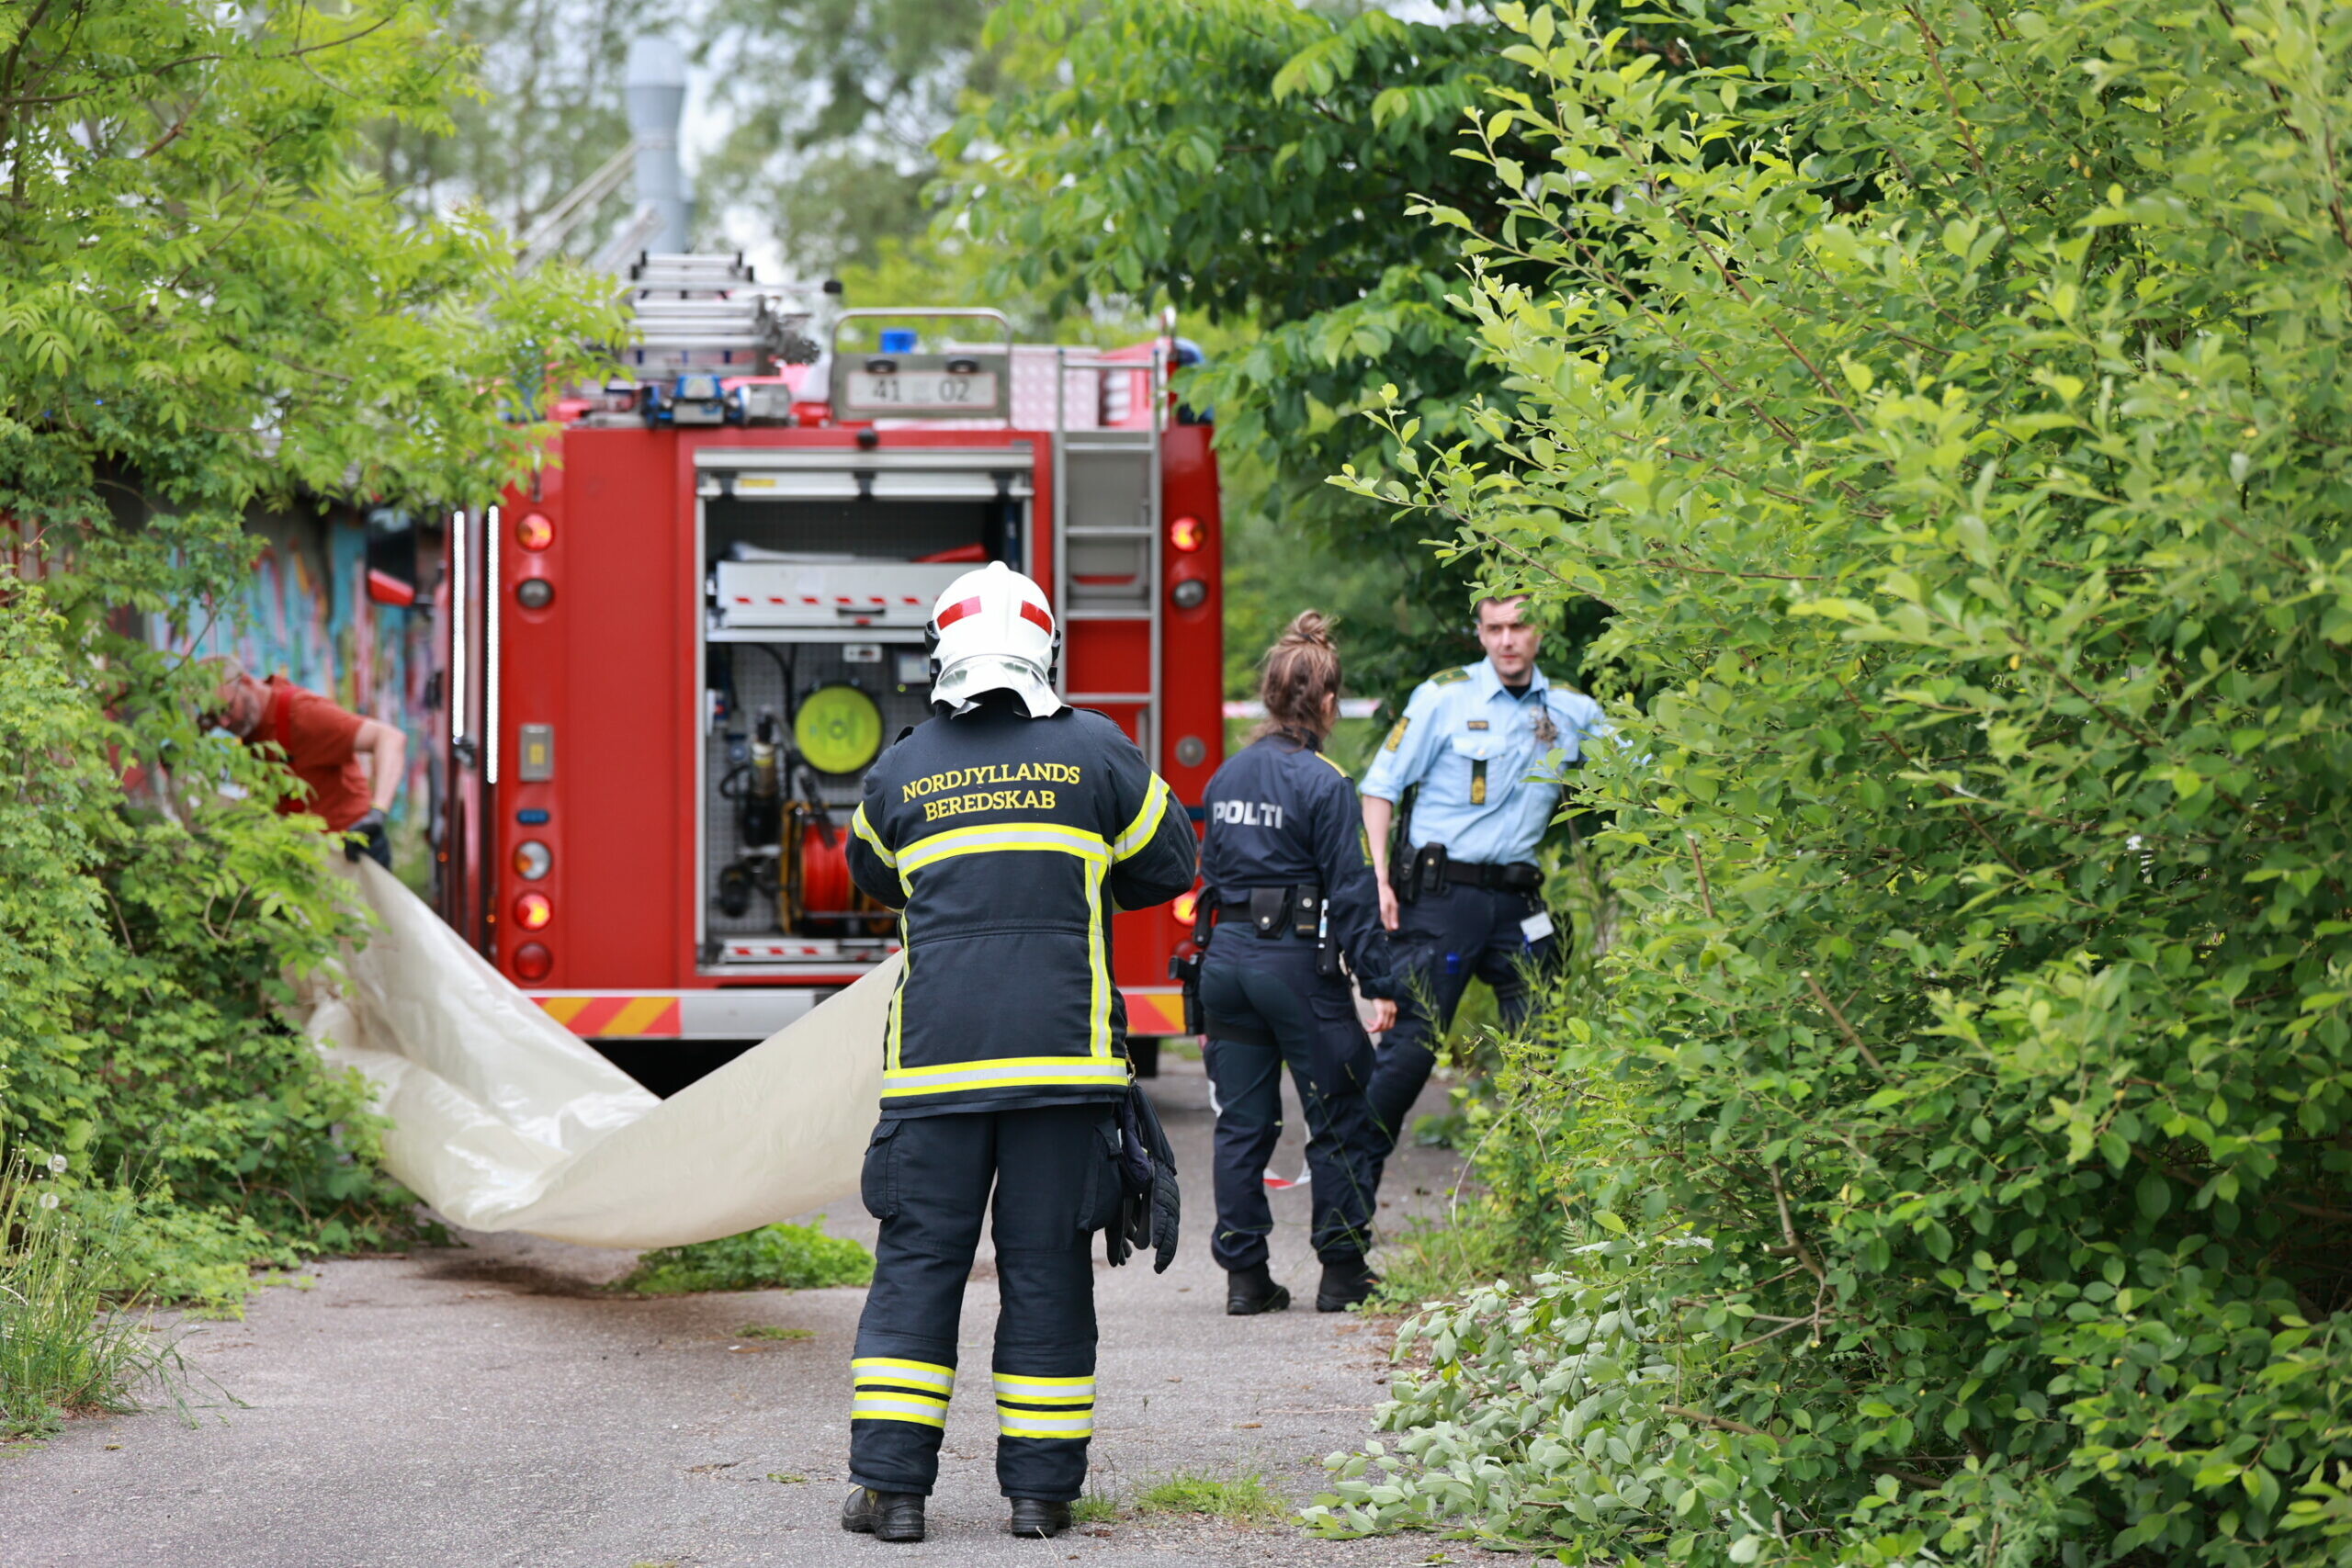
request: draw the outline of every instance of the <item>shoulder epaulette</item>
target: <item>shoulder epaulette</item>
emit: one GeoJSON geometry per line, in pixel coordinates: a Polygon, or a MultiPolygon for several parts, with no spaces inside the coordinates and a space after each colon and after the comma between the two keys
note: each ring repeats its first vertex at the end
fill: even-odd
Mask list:
{"type": "Polygon", "coordinates": [[[1470,678],[1471,671],[1467,668],[1454,668],[1441,672],[1431,677],[1428,683],[1434,686],[1441,686],[1465,682],[1470,678]]]}
{"type": "Polygon", "coordinates": [[[1352,784],[1353,779],[1347,770],[1326,754],[1318,751],[1314,754],[1329,766],[1342,778],[1352,784]]]}

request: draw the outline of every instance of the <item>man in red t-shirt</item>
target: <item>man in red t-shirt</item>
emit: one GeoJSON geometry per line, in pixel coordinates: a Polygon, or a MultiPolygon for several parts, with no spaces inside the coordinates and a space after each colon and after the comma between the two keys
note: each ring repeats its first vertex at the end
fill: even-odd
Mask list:
{"type": "Polygon", "coordinates": [[[212,717],[251,748],[275,744],[301,787],[277,803],[280,814],[305,812],[323,818],[331,833],[344,836],[347,860],[367,852],[389,869],[390,858],[385,814],[400,788],[405,764],[405,737],[396,727],[346,712],[329,699],[277,677],[256,681],[236,660],[214,660],[220,674],[212,717]]]}

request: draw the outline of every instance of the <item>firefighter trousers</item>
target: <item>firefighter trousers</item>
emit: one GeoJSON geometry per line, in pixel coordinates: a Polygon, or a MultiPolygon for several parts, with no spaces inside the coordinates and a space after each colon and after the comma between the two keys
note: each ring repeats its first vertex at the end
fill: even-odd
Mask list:
{"type": "Polygon", "coordinates": [[[1376,1128],[1372,1178],[1374,1190],[1427,1078],[1469,981],[1475,977],[1485,981],[1494,992],[1503,1024],[1517,1024],[1529,1010],[1531,983],[1550,968],[1566,950],[1566,931],[1530,940],[1522,923],[1545,908],[1536,895],[1452,884],[1430,890],[1415,902],[1401,905],[1399,926],[1390,938],[1397,987],[1398,1019],[1381,1042],[1368,1099],[1376,1128]]]}
{"type": "Polygon", "coordinates": [[[874,1490],[930,1495],[934,1485],[946,1413],[956,1382],[962,1299],[993,1190],[993,1238],[1000,1302],[991,1371],[999,1432],[996,1472],[1005,1496],[1069,1502],[1081,1494],[1092,1425],[1097,1333],[1090,1237],[1114,1215],[1122,1190],[1115,1107],[1091,1103],[933,1114],[880,1122],[865,1158],[862,1187],[866,1208],[880,1223],[873,1283],[861,1318],[854,1355],[851,1481],[874,1490]]]}
{"type": "Polygon", "coordinates": [[[1228,1272],[1265,1263],[1272,1218],[1262,1180],[1282,1129],[1281,1071],[1288,1064],[1306,1123],[1313,1247],[1327,1264],[1358,1261],[1371,1244],[1376,1136],[1364,1094],[1373,1071],[1372,1052],[1347,981],[1316,975],[1312,944],[1291,940],[1260,942],[1246,925],[1237,923],[1213,943],[1201,979],[1205,1062],[1216,1100],[1215,1187],[1217,1214],[1211,1255],[1228,1272]]]}

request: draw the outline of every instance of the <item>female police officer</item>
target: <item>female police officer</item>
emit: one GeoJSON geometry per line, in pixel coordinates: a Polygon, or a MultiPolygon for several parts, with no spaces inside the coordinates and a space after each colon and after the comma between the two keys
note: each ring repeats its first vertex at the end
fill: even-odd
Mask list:
{"type": "MultiPolygon", "coordinates": [[[[1225,763],[1211,780],[1201,870],[1219,922],[1200,968],[1200,997],[1207,1038],[1206,1063],[1216,1098],[1214,1258],[1229,1273],[1227,1313],[1240,1316],[1286,1307],[1290,1293],[1272,1280],[1267,1260],[1271,1217],[1262,1178],[1281,1129],[1280,1066],[1288,1062],[1306,1117],[1313,1209],[1312,1242],[1324,1265],[1317,1308],[1336,1312],[1364,1299],[1377,1282],[1363,1260],[1371,1226],[1374,1134],[1365,1099],[1373,1054],[1339,960],[1344,954],[1367,997],[1392,997],[1386,946],[1355,792],[1346,773],[1319,751],[1337,716],[1341,667],[1321,615],[1301,613],[1264,659],[1261,692],[1268,719],[1255,741],[1225,763]]],[[[1376,1001],[1374,1028],[1394,1022],[1394,1001],[1376,1001]]]]}

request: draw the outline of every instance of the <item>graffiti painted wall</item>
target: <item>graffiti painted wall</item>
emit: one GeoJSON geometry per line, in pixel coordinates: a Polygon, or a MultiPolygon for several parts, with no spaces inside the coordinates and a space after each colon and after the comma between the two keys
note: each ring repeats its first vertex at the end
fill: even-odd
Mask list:
{"type": "Polygon", "coordinates": [[[257,677],[276,674],[331,698],[349,711],[398,726],[408,736],[408,777],[391,815],[395,824],[423,825],[428,810],[434,643],[432,620],[422,593],[415,610],[376,604],[367,595],[367,527],[362,514],[341,509],[322,516],[259,515],[249,525],[265,546],[241,596],[216,607],[209,624],[193,631],[159,629],[159,636],[196,655],[233,654],[257,677]]]}

